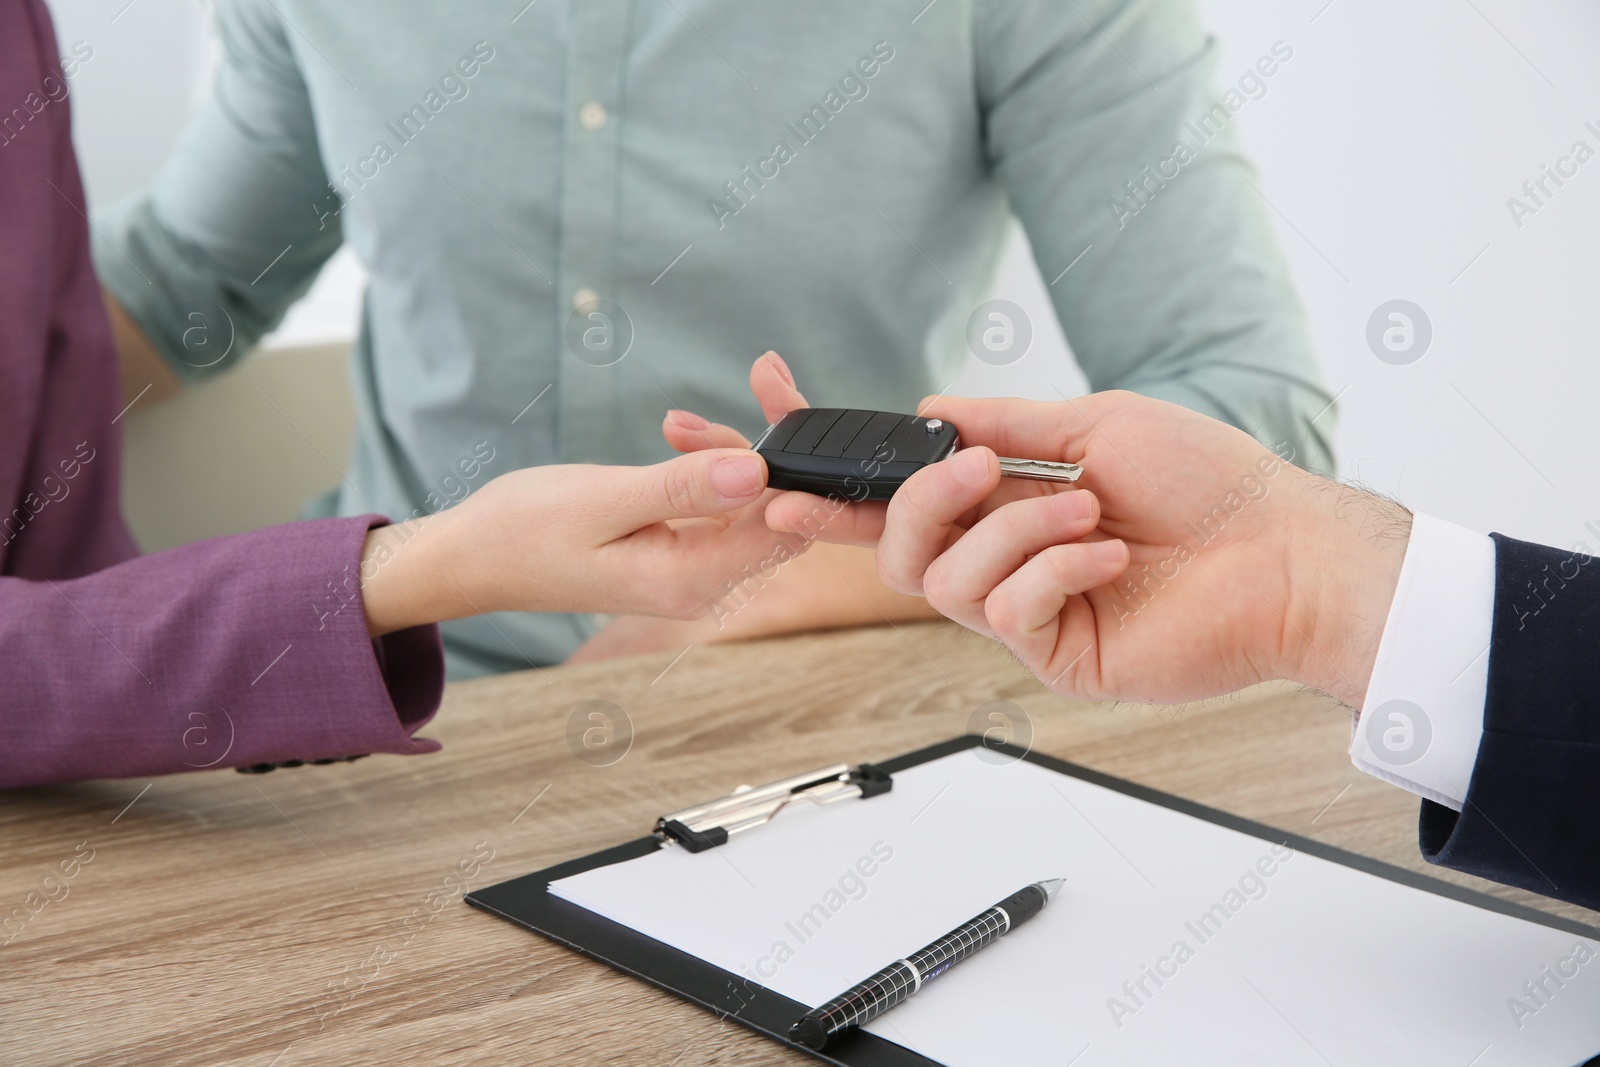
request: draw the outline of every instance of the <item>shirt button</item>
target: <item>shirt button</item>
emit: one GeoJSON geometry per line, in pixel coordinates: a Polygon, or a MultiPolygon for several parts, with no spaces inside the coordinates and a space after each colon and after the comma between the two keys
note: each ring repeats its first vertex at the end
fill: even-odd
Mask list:
{"type": "Polygon", "coordinates": [[[582,104],[578,111],[579,122],[585,129],[592,132],[599,130],[607,123],[608,115],[606,108],[597,101],[590,101],[582,104]]]}
{"type": "Polygon", "coordinates": [[[595,308],[600,303],[600,295],[590,287],[582,287],[575,292],[572,299],[572,306],[574,310],[583,313],[595,308]]]}

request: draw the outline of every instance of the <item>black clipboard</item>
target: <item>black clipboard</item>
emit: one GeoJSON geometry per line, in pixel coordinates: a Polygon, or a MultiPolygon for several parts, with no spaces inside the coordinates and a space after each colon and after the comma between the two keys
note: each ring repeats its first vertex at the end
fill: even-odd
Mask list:
{"type": "MultiPolygon", "coordinates": [[[[468,894],[465,901],[622,972],[642,980],[818,1060],[841,1067],[943,1067],[938,1062],[863,1030],[835,1040],[820,1052],[788,1040],[787,1029],[810,1007],[549,893],[551,881],[643,856],[667,845],[666,837],[654,834],[468,894]]],[[[870,771],[886,778],[909,768],[979,746],[1160,806],[1388,880],[1488,910],[1584,937],[1594,937],[1595,930],[1583,924],[1481,893],[1042,754],[969,733],[871,766],[870,771]]],[[[1583,1067],[1600,1065],[1599,1055],[1583,1067]]]]}

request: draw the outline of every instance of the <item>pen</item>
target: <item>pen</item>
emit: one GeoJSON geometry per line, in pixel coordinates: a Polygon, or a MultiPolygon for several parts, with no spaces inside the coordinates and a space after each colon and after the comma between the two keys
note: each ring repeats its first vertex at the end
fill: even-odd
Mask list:
{"type": "Polygon", "coordinates": [[[905,959],[898,960],[803,1016],[789,1030],[789,1038],[811,1049],[823,1049],[830,1039],[842,1031],[867,1022],[920,991],[921,987],[969,956],[1038,914],[1061,887],[1064,879],[1056,878],[1028,885],[905,959]]]}

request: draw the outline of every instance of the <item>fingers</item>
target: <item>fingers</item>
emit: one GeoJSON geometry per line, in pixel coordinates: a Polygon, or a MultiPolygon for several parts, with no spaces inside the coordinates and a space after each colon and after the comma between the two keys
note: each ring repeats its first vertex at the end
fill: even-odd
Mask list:
{"type": "MultiPolygon", "coordinates": [[[[749,449],[751,441],[733,427],[711,422],[692,412],[673,409],[667,413],[662,427],[663,437],[675,451],[686,453],[709,449],[749,449]]],[[[750,386],[769,424],[777,422],[790,411],[808,406],[806,400],[796,387],[791,371],[777,353],[769,351],[754,363],[750,376],[750,386]]]]}
{"type": "Polygon", "coordinates": [[[744,450],[750,448],[750,441],[736,429],[725,425],[711,422],[692,412],[680,410],[670,410],[664,419],[662,433],[669,446],[676,451],[685,453],[711,449],[733,449],[744,450]]]}
{"type": "Polygon", "coordinates": [[[1036,554],[1051,547],[1076,541],[1092,532],[1100,519],[1098,500],[1090,491],[1071,490],[1046,496],[1032,497],[1006,504],[976,524],[928,566],[922,583],[931,606],[946,616],[976,631],[990,633],[985,613],[985,601],[992,591],[1036,554]]]}
{"type": "Polygon", "coordinates": [[[607,509],[610,536],[617,537],[664,520],[719,515],[751,503],[765,490],[766,466],[760,456],[747,450],[731,451],[706,450],[694,452],[651,466],[611,469],[618,484],[606,494],[611,503],[607,509]]]}
{"type": "Polygon", "coordinates": [[[964,446],[984,445],[1003,456],[1052,460],[1077,460],[1082,458],[1093,424],[1113,393],[1056,402],[1045,402],[1008,398],[967,398],[943,396],[925,399],[918,412],[925,417],[939,417],[957,427],[964,446]]]}
{"type": "Polygon", "coordinates": [[[883,530],[887,505],[882,503],[849,504],[836,498],[827,498],[803,492],[783,492],[768,503],[765,514],[767,526],[776,531],[797,533],[809,540],[818,540],[835,544],[871,547],[877,544],[883,530]]]}
{"type": "Polygon", "coordinates": [[[829,498],[798,491],[778,493],[768,504],[765,512],[768,525],[772,530],[797,533],[812,539],[835,544],[875,548],[880,542],[885,527],[889,504],[879,502],[852,503],[836,498],[829,498]]]}
{"type": "Polygon", "coordinates": [[[923,577],[928,567],[960,535],[956,521],[994,491],[1000,480],[999,466],[994,453],[985,447],[966,448],[951,458],[920,470],[899,487],[889,504],[887,520],[879,543],[877,556],[880,579],[891,589],[916,596],[924,593],[923,577]]]}
{"type": "Polygon", "coordinates": [[[778,422],[790,411],[809,406],[797,388],[791,371],[781,357],[774,351],[769,351],[753,364],[750,376],[750,386],[769,424],[778,422]]]}
{"type": "Polygon", "coordinates": [[[1078,651],[1071,645],[1084,646],[1093,641],[1094,625],[1087,605],[1077,601],[1078,612],[1070,610],[1080,594],[1111,582],[1127,569],[1130,558],[1126,544],[1119,539],[1058,545],[1044,549],[998,584],[985,601],[985,618],[991,631],[1050,686],[1055,684],[1044,672],[1055,657],[1070,660],[1078,651]]]}
{"type": "Polygon", "coordinates": [[[652,561],[640,570],[650,575],[648,582],[671,600],[653,606],[653,613],[676,619],[697,619],[709,614],[721,616],[741,610],[755,593],[772,580],[777,570],[805,553],[811,545],[799,536],[771,531],[757,515],[750,515],[724,526],[703,520],[676,525],[668,535],[657,536],[660,526],[642,536],[640,544],[652,548],[652,561]]]}

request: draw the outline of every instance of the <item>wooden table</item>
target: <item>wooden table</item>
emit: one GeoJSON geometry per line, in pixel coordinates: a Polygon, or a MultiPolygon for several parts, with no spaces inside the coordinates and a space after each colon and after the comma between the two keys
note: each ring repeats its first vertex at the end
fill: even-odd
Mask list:
{"type": "Polygon", "coordinates": [[[60,861],[92,855],[0,946],[0,1064],[231,1064],[265,1067],[355,1063],[792,1064],[808,1060],[461,903],[461,869],[475,888],[642,835],[663,811],[841,759],[880,759],[967,731],[974,712],[991,700],[1012,701],[1031,722],[1034,748],[1292,831],[1592,923],[1600,915],[1428,867],[1416,853],[1416,800],[1354,770],[1346,755],[1350,715],[1324,699],[1276,686],[1185,709],[1070,704],[1049,694],[989,642],[943,624],[832,633],[513,675],[452,686],[428,734],[445,743],[440,754],[281,770],[259,777],[219,770],[147,781],[108,781],[0,795],[0,918],[42,889],[60,861]],[[571,745],[568,720],[589,700],[611,701],[627,715],[610,738],[584,708],[571,745]]]}

